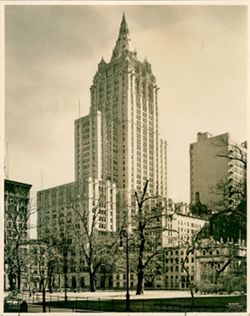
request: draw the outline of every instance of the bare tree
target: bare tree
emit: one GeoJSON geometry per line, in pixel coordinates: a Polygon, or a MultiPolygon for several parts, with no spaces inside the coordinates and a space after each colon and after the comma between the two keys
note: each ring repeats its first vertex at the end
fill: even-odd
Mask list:
{"type": "Polygon", "coordinates": [[[99,222],[99,216],[101,215],[101,211],[105,211],[106,204],[101,198],[89,209],[86,204],[86,197],[79,194],[77,202],[71,202],[70,207],[74,212],[75,218],[79,220],[79,225],[76,220],[73,228],[81,247],[82,252],[89,276],[89,287],[91,292],[95,292],[96,287],[95,282],[97,273],[101,267],[108,266],[111,270],[115,260],[115,256],[120,235],[119,233],[101,231],[98,226],[99,222]]]}
{"type": "Polygon", "coordinates": [[[10,290],[14,290],[15,288],[19,290],[21,289],[22,273],[26,265],[25,263],[27,259],[25,255],[27,246],[27,237],[29,226],[29,222],[30,218],[35,211],[32,207],[30,202],[26,194],[21,190],[15,191],[15,195],[5,196],[5,224],[6,226],[4,232],[4,261],[7,268],[7,272],[10,286],[10,290]]]}
{"type": "MultiPolygon", "coordinates": [[[[210,190],[212,194],[222,196],[211,211],[206,213],[205,218],[207,222],[195,238],[192,238],[186,246],[187,253],[186,257],[183,261],[183,267],[190,281],[189,271],[186,266],[188,258],[193,251],[202,253],[207,252],[209,253],[206,271],[209,275],[208,265],[210,267],[213,279],[204,282],[210,282],[213,287],[217,286],[216,282],[225,276],[225,271],[230,271],[234,261],[238,258],[237,254],[240,247],[238,240],[246,239],[246,203],[247,197],[246,182],[247,160],[245,149],[236,144],[228,144],[228,139],[222,139],[214,145],[221,149],[217,155],[219,158],[228,160],[229,171],[229,175],[222,179],[210,190]],[[226,254],[222,251],[223,247],[227,250],[226,254]],[[237,175],[239,169],[241,176],[237,175]],[[229,239],[231,243],[228,243],[229,239]]],[[[194,299],[192,285],[190,282],[190,292],[194,299]]],[[[203,207],[202,212],[207,207],[204,205],[199,205],[203,207]]],[[[243,273],[241,278],[245,279],[243,273]]]]}
{"type": "MultiPolygon", "coordinates": [[[[223,149],[217,156],[228,161],[229,171],[229,176],[226,177],[220,180],[211,190],[213,194],[221,196],[221,201],[217,203],[210,220],[211,226],[211,233],[217,240],[222,237],[225,239],[232,238],[236,241],[239,239],[246,239],[247,206],[247,183],[246,179],[247,169],[247,158],[246,151],[243,147],[236,144],[230,144],[229,149],[223,149]]],[[[215,146],[228,148],[227,141],[221,140],[219,144],[215,144],[215,146]]]]}
{"type": "Polygon", "coordinates": [[[54,272],[53,267],[60,262],[60,255],[57,248],[49,242],[47,241],[37,239],[30,242],[30,249],[29,262],[30,272],[33,273],[38,270],[39,282],[39,288],[42,293],[42,298],[43,312],[46,312],[46,289],[52,290],[52,277],[54,276],[54,272]]]}
{"type": "MultiPolygon", "coordinates": [[[[240,245],[232,242],[220,242],[214,239],[211,235],[211,224],[210,220],[213,219],[211,214],[211,218],[206,221],[205,225],[188,240],[180,244],[180,248],[185,249],[186,253],[181,263],[184,270],[187,276],[187,281],[189,285],[190,292],[192,299],[192,305],[195,306],[195,293],[198,288],[203,292],[203,288],[207,288],[206,292],[209,288],[218,289],[220,280],[232,270],[235,263],[241,263],[242,257],[239,255],[240,251],[240,245]],[[196,261],[202,260],[204,265],[203,270],[199,272],[202,283],[195,283],[190,272],[188,264],[190,261],[191,254],[195,256],[196,261]]],[[[244,280],[244,272],[240,275],[244,280]]]]}
{"type": "Polygon", "coordinates": [[[166,211],[159,202],[159,197],[155,196],[149,196],[147,192],[149,179],[145,183],[141,196],[139,196],[138,192],[135,192],[135,196],[137,204],[137,212],[133,217],[131,237],[132,247],[136,262],[137,280],[137,284],[136,295],[140,295],[143,294],[145,272],[148,265],[153,259],[166,251],[167,250],[162,247],[161,240],[162,233],[168,229],[164,223],[166,218],[174,214],[167,214],[166,211]]]}
{"type": "Polygon", "coordinates": [[[154,288],[156,285],[157,280],[158,276],[160,279],[163,274],[163,260],[156,256],[149,262],[145,269],[145,287],[154,288]]]}
{"type": "Polygon", "coordinates": [[[245,279],[243,275],[247,272],[244,268],[245,262],[244,254],[239,253],[243,251],[239,245],[232,242],[221,243],[211,238],[208,239],[202,239],[197,246],[196,249],[198,257],[202,258],[203,263],[201,271],[200,270],[201,275],[202,283],[197,285],[201,291],[210,292],[215,292],[223,290],[227,290],[231,291],[225,281],[229,276],[233,277],[237,275],[237,279],[242,285],[245,279]]]}
{"type": "MultiPolygon", "coordinates": [[[[67,302],[68,277],[69,263],[70,265],[69,260],[72,244],[72,240],[74,237],[74,233],[72,227],[71,218],[67,218],[63,212],[61,212],[60,217],[58,220],[58,225],[59,231],[55,231],[54,235],[52,231],[48,239],[48,243],[50,247],[53,247],[57,249],[57,252],[60,256],[60,265],[62,268],[64,278],[64,299],[66,304],[67,302]]],[[[49,269],[50,267],[49,273],[53,273],[54,263],[51,261],[49,261],[49,269]]]]}
{"type": "Polygon", "coordinates": [[[194,253],[195,249],[196,249],[196,245],[198,238],[199,234],[196,234],[191,238],[191,242],[187,242],[185,243],[186,247],[184,247],[186,250],[186,254],[181,263],[184,270],[187,276],[187,280],[189,285],[189,288],[192,300],[192,305],[194,308],[195,304],[194,292],[195,293],[194,287],[194,283],[192,279],[191,281],[191,276],[187,263],[191,254],[194,253]]]}
{"type": "MultiPolygon", "coordinates": [[[[247,160],[246,153],[243,149],[242,146],[237,145],[239,144],[230,144],[230,149],[225,152],[226,151],[221,151],[223,152],[217,154],[218,157],[225,158],[232,161],[237,161],[242,164],[244,169],[247,169],[247,160]]],[[[222,139],[221,138],[220,143],[216,143],[215,146],[221,147],[228,146],[228,144],[226,140],[222,139]]]]}

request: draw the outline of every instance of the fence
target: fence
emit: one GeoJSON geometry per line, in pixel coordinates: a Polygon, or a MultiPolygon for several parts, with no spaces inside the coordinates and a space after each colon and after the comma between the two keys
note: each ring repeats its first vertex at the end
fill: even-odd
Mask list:
{"type": "MultiPolygon", "coordinates": [[[[239,297],[238,301],[231,297],[225,297],[227,298],[220,297],[216,304],[210,303],[206,304],[198,299],[195,306],[190,305],[192,300],[188,299],[184,302],[174,302],[168,299],[162,299],[158,298],[152,299],[138,299],[130,300],[130,311],[133,312],[207,312],[244,312],[246,309],[246,304],[243,297],[239,297]]],[[[64,295],[55,293],[52,294],[46,293],[46,312],[64,311],[77,312],[97,311],[108,312],[122,312],[126,311],[126,300],[121,298],[87,297],[88,296],[81,297],[80,295],[74,296],[72,294],[67,297],[67,302],[65,302],[64,295]]],[[[21,312],[20,302],[25,300],[28,304],[28,312],[41,312],[42,306],[42,293],[21,293],[18,298],[19,302],[8,301],[5,305],[5,311],[21,312]]]]}

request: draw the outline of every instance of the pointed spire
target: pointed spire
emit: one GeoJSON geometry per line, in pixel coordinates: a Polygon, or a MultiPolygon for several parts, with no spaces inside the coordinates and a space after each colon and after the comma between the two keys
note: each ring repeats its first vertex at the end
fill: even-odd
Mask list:
{"type": "Polygon", "coordinates": [[[103,57],[104,56],[102,56],[101,60],[98,65],[98,69],[100,70],[105,68],[106,63],[103,57]]]}
{"type": "Polygon", "coordinates": [[[123,13],[122,20],[120,26],[118,38],[116,42],[115,48],[114,48],[111,60],[119,58],[126,52],[130,52],[134,54],[135,57],[136,55],[136,51],[130,39],[129,35],[129,31],[124,12],[123,13]]]}
{"type": "Polygon", "coordinates": [[[126,23],[126,19],[124,11],[123,10],[122,23],[126,23]]]}
{"type": "Polygon", "coordinates": [[[100,65],[102,63],[106,63],[103,57],[103,55],[100,62],[100,65]]]}
{"type": "Polygon", "coordinates": [[[119,37],[124,34],[129,34],[128,26],[127,23],[124,11],[123,13],[122,20],[120,25],[119,36],[119,37]]]}

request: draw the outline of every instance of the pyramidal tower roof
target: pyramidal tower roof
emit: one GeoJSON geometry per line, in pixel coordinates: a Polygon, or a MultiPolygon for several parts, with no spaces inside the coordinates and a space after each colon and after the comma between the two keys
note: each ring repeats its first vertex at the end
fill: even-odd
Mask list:
{"type": "Polygon", "coordinates": [[[118,38],[114,47],[112,55],[111,60],[117,59],[124,55],[124,53],[128,52],[133,53],[134,56],[136,56],[136,51],[132,43],[129,35],[129,31],[127,23],[124,12],[122,18],[122,20],[120,26],[118,38]]]}

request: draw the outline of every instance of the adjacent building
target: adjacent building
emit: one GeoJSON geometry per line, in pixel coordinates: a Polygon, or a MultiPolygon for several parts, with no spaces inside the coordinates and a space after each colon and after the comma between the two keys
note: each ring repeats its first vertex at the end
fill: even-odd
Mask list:
{"type": "Polygon", "coordinates": [[[194,282],[196,269],[196,254],[195,250],[188,252],[194,245],[196,235],[202,230],[206,222],[205,220],[197,216],[193,215],[188,204],[186,203],[174,203],[169,199],[168,204],[169,213],[174,214],[167,219],[167,229],[164,233],[165,237],[165,241],[164,246],[169,249],[163,257],[162,268],[164,272],[159,278],[162,282],[158,283],[158,287],[163,287],[169,289],[177,289],[182,290],[189,289],[189,282],[194,282]],[[183,262],[185,262],[185,267],[189,273],[184,269],[183,262]]]}
{"type": "Polygon", "coordinates": [[[27,255],[28,227],[31,213],[31,209],[29,204],[30,200],[30,191],[32,185],[6,179],[4,181],[4,224],[4,261],[5,265],[4,288],[7,290],[20,289],[24,287],[23,271],[26,265],[27,255]]]}
{"type": "MultiPolygon", "coordinates": [[[[60,234],[59,220],[69,221],[70,224],[74,224],[75,229],[80,229],[80,220],[79,216],[76,212],[76,208],[84,212],[88,217],[88,225],[91,226],[93,221],[92,212],[94,208],[98,208],[98,213],[94,223],[95,227],[100,231],[111,232],[116,232],[116,186],[109,181],[105,181],[89,178],[82,182],[74,182],[47,189],[37,192],[38,218],[38,238],[45,239],[53,235],[60,234]]],[[[72,229],[69,225],[68,230],[72,229]]]]}
{"type": "Polygon", "coordinates": [[[210,238],[211,239],[204,239],[198,248],[197,248],[195,253],[196,257],[196,268],[195,281],[196,285],[201,292],[226,291],[237,291],[246,292],[246,245],[244,241],[238,240],[238,242],[232,242],[230,239],[226,242],[220,242],[210,238]]]}
{"type": "Polygon", "coordinates": [[[167,210],[166,215],[167,213],[166,219],[165,230],[163,233],[163,244],[162,242],[163,247],[175,247],[180,246],[188,241],[191,244],[197,233],[201,231],[206,222],[203,218],[195,215],[191,212],[190,207],[188,203],[178,202],[180,203],[175,203],[170,199],[168,199],[167,210]]]}
{"type": "Polygon", "coordinates": [[[229,133],[225,133],[220,135],[214,136],[208,133],[197,133],[197,142],[190,144],[190,201],[193,205],[199,203],[213,211],[220,206],[220,204],[225,202],[225,198],[228,202],[229,206],[236,207],[237,205],[237,199],[230,199],[230,196],[226,192],[230,193],[235,187],[245,190],[244,186],[246,178],[246,149],[247,145],[246,142],[239,144],[233,142],[229,133]]]}
{"type": "MultiPolygon", "coordinates": [[[[78,181],[37,192],[38,218],[38,238],[41,240],[46,240],[48,244],[59,243],[59,253],[62,252],[62,241],[68,242],[70,239],[70,244],[67,251],[67,266],[68,284],[69,288],[84,288],[88,283],[88,273],[86,273],[86,266],[82,250],[83,237],[86,228],[84,227],[85,221],[81,216],[85,216],[89,232],[95,229],[101,233],[112,233],[116,231],[116,186],[109,181],[105,181],[89,178],[85,181],[78,181]]],[[[53,287],[58,289],[62,287],[64,281],[62,264],[60,264],[54,272],[55,276],[53,287]]]]}
{"type": "Polygon", "coordinates": [[[30,295],[35,293],[37,291],[43,291],[43,286],[48,286],[49,289],[51,285],[54,281],[54,272],[50,279],[48,275],[49,270],[48,259],[51,254],[48,250],[48,245],[44,241],[37,239],[30,239],[27,244],[27,254],[28,260],[27,262],[25,279],[26,283],[25,289],[29,291],[30,295]],[[51,281],[46,285],[47,281],[51,281]]]}

